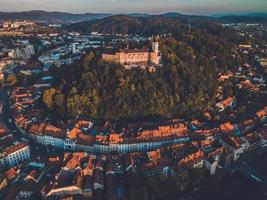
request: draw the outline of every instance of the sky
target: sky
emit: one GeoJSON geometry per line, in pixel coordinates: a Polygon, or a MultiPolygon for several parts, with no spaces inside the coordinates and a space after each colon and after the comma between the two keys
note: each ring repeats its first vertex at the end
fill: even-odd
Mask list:
{"type": "Polygon", "coordinates": [[[158,14],[168,12],[178,12],[186,14],[201,14],[205,15],[222,14],[235,14],[250,13],[267,12],[267,0],[0,0],[0,11],[22,11],[37,10],[58,11],[62,11],[76,13],[110,13],[114,14],[123,13],[145,13],[158,14]]]}

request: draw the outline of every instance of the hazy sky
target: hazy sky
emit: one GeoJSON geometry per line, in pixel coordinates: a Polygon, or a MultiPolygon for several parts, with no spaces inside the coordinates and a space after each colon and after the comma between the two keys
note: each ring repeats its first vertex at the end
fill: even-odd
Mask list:
{"type": "Polygon", "coordinates": [[[112,13],[131,13],[135,12],[144,13],[155,13],[174,12],[178,12],[192,14],[214,14],[218,13],[222,14],[229,13],[265,12],[267,12],[267,0],[0,0],[0,11],[14,11],[37,10],[60,11],[65,11],[77,13],[93,12],[112,13]]]}

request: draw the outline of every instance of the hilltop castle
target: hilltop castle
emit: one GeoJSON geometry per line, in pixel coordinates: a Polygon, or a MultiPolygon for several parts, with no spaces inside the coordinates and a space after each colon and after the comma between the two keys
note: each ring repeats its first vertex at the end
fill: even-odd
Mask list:
{"type": "Polygon", "coordinates": [[[145,65],[150,64],[155,65],[159,65],[161,61],[161,55],[159,49],[159,37],[153,37],[152,42],[152,49],[119,49],[118,51],[106,50],[102,55],[102,59],[111,62],[117,62],[124,65],[145,65]]]}

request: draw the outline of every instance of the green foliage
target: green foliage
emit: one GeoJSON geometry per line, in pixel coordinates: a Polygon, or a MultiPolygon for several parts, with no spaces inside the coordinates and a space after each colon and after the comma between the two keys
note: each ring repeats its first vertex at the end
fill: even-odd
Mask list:
{"type": "Polygon", "coordinates": [[[46,89],[44,92],[43,97],[43,101],[46,105],[48,108],[48,109],[52,109],[53,106],[55,102],[54,103],[53,97],[56,91],[56,89],[54,88],[49,88],[51,89],[46,89]]]}
{"type": "Polygon", "coordinates": [[[64,94],[58,93],[54,95],[55,108],[57,113],[62,117],[64,117],[66,112],[65,103],[66,99],[64,94]]]}
{"type": "Polygon", "coordinates": [[[156,32],[161,33],[172,32],[174,27],[180,28],[182,24],[179,20],[157,16],[149,17],[133,17],[122,15],[116,15],[118,16],[113,16],[103,19],[94,21],[84,22],[73,24],[65,28],[71,31],[78,31],[90,33],[95,31],[105,33],[114,34],[118,33],[127,34],[141,34],[150,35],[156,32]]]}
{"type": "Polygon", "coordinates": [[[16,85],[16,84],[18,81],[16,76],[14,75],[9,75],[6,81],[6,82],[8,86],[12,86],[16,85]]]}
{"type": "Polygon", "coordinates": [[[147,183],[145,186],[146,190],[151,192],[155,198],[156,199],[163,199],[174,200],[179,199],[183,196],[182,195],[190,191],[197,190],[203,186],[203,183],[207,183],[211,182],[208,178],[207,173],[206,175],[204,169],[188,168],[181,171],[181,170],[177,173],[172,176],[162,176],[164,175],[152,177],[147,178],[147,183]],[[164,188],[164,190],[161,189],[164,188]]]}
{"type": "MultiPolygon", "coordinates": [[[[55,77],[57,85],[57,89],[63,96],[58,97],[63,106],[68,117],[74,117],[78,114],[88,115],[96,119],[127,120],[164,118],[175,117],[191,118],[196,116],[210,106],[215,97],[217,86],[217,72],[225,71],[229,67],[236,64],[233,60],[232,55],[232,49],[236,40],[236,35],[230,30],[213,23],[199,23],[189,34],[179,29],[181,24],[176,19],[169,19],[153,18],[153,24],[151,18],[147,19],[141,18],[123,17],[126,21],[121,20],[122,17],[117,16],[109,19],[112,26],[110,31],[108,27],[105,31],[116,32],[121,32],[120,28],[125,30],[128,34],[130,28],[138,32],[146,34],[154,33],[164,29],[168,26],[167,31],[171,29],[175,36],[166,37],[161,41],[160,46],[162,54],[163,66],[152,72],[147,69],[134,68],[129,70],[118,64],[106,62],[100,59],[100,52],[91,52],[82,59],[82,62],[69,66],[58,69],[51,69],[51,74],[55,77]],[[147,23],[152,23],[139,30],[139,26],[147,23]],[[116,21],[119,21],[122,27],[117,27],[116,21]]],[[[54,102],[52,106],[50,101],[46,100],[47,108],[60,106],[54,102]]],[[[61,112],[63,109],[57,108],[55,112],[61,112]]]]}

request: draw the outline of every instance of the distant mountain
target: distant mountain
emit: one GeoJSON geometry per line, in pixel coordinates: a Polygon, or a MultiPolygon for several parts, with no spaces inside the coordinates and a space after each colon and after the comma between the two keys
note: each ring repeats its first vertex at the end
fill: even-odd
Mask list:
{"type": "Polygon", "coordinates": [[[262,23],[267,24],[267,13],[250,13],[252,14],[240,15],[227,15],[225,16],[217,17],[217,19],[222,21],[226,23],[262,23]]]}
{"type": "Polygon", "coordinates": [[[178,13],[174,13],[167,13],[159,15],[159,16],[169,18],[176,18],[182,20],[188,20],[188,19],[196,21],[198,20],[202,21],[203,20],[209,20],[216,21],[224,23],[267,23],[267,13],[254,13],[239,15],[223,15],[213,16],[193,15],[185,15],[178,13]]]}
{"type": "Polygon", "coordinates": [[[168,18],[157,16],[135,17],[124,15],[114,15],[116,16],[105,17],[107,18],[86,22],[82,22],[70,25],[66,27],[67,30],[72,31],[78,31],[86,33],[95,32],[115,34],[117,33],[126,34],[133,34],[150,35],[155,33],[165,33],[172,32],[174,26],[177,30],[181,27],[182,23],[178,20],[172,18],[168,18]]]}
{"type": "MultiPolygon", "coordinates": [[[[51,12],[39,10],[32,10],[34,11],[16,12],[0,12],[0,21],[9,20],[24,20],[43,21],[55,23],[70,24],[84,22],[93,21],[113,16],[121,16],[123,15],[116,15],[101,13],[92,13],[76,14],[64,12],[51,12]]],[[[243,15],[236,15],[214,16],[207,16],[189,15],[185,15],[178,13],[174,12],[171,12],[158,15],[154,15],[142,13],[133,13],[125,15],[124,16],[142,18],[158,18],[173,19],[188,23],[190,21],[200,22],[204,20],[209,21],[217,21],[225,23],[267,23],[267,13],[255,13],[243,15]]],[[[81,27],[81,24],[77,25],[81,27]]]]}
{"type": "Polygon", "coordinates": [[[160,15],[161,17],[174,18],[180,17],[184,17],[187,15],[183,15],[179,13],[175,12],[167,12],[169,13],[165,13],[160,15]]]}
{"type": "Polygon", "coordinates": [[[110,14],[97,14],[91,13],[79,14],[75,14],[64,12],[50,12],[38,10],[33,10],[35,11],[15,12],[0,12],[0,21],[9,20],[27,20],[40,21],[44,21],[56,23],[62,23],[66,24],[67,23],[75,23],[83,21],[88,21],[98,19],[102,19],[102,18],[110,16],[110,14]]]}
{"type": "Polygon", "coordinates": [[[150,17],[151,15],[150,14],[140,13],[131,13],[126,16],[137,17],[150,17]]]}
{"type": "Polygon", "coordinates": [[[247,14],[247,16],[258,17],[267,17],[267,13],[249,13],[251,14],[247,14]]]}
{"type": "Polygon", "coordinates": [[[208,22],[216,22],[214,18],[209,17],[205,16],[194,16],[184,15],[177,13],[167,13],[160,15],[142,15],[144,14],[138,15],[137,14],[131,15],[116,15],[108,17],[102,19],[94,20],[86,22],[75,23],[65,27],[68,31],[77,31],[86,33],[95,32],[117,34],[115,33],[128,34],[135,34],[148,35],[157,34],[170,33],[174,31],[179,31],[183,30],[188,29],[189,23],[193,24],[198,27],[201,24],[208,22]]]}

